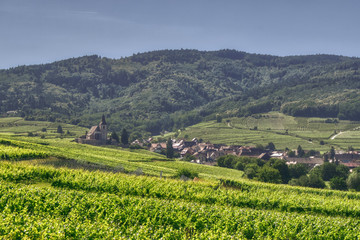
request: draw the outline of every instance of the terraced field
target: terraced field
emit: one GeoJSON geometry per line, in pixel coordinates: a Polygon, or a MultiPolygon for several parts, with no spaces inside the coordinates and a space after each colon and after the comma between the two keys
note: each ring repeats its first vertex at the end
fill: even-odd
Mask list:
{"type": "Polygon", "coordinates": [[[328,151],[332,145],[339,149],[347,149],[350,145],[356,149],[360,149],[360,141],[357,140],[360,136],[359,131],[354,129],[360,126],[360,122],[356,122],[340,120],[338,122],[326,123],[327,119],[315,118],[298,118],[289,116],[276,112],[272,112],[254,117],[224,119],[221,123],[213,121],[197,124],[187,128],[179,133],[179,137],[187,136],[190,139],[194,137],[201,138],[206,141],[231,145],[254,145],[259,144],[266,145],[272,141],[278,149],[284,149],[287,147],[290,149],[296,149],[299,144],[305,149],[312,149],[322,151],[328,151]],[[331,141],[332,136],[341,131],[346,133],[331,141]],[[319,144],[323,141],[324,145],[319,144]]]}
{"type": "MultiPolygon", "coordinates": [[[[23,133],[7,132],[0,136],[0,151],[3,157],[0,164],[0,238],[9,239],[176,239],[359,239],[360,193],[325,190],[269,184],[244,179],[241,171],[225,168],[214,167],[167,159],[163,156],[143,150],[133,150],[82,145],[74,142],[72,138],[65,138],[58,134],[48,135],[45,139],[40,136],[29,137],[23,133]],[[199,173],[199,178],[192,181],[183,181],[174,178],[178,170],[186,168],[199,173]]],[[[234,120],[227,123],[202,123],[202,129],[211,132],[214,125],[233,132],[241,129],[234,120]]],[[[346,131],[332,141],[340,143],[344,139],[358,139],[354,131],[346,131]]],[[[272,130],[263,130],[245,130],[251,132],[281,135],[272,130]]],[[[284,137],[300,139],[289,134],[284,137]]]]}
{"type": "Polygon", "coordinates": [[[24,162],[10,163],[0,162],[0,215],[2,219],[0,226],[0,236],[10,239],[147,239],[155,238],[160,239],[298,239],[355,239],[359,238],[360,194],[355,193],[310,189],[252,182],[247,180],[238,180],[235,187],[228,187],[229,181],[211,181],[205,180],[184,182],[167,178],[125,175],[120,173],[112,173],[90,172],[82,170],[56,169],[49,167],[34,167],[24,162]]]}

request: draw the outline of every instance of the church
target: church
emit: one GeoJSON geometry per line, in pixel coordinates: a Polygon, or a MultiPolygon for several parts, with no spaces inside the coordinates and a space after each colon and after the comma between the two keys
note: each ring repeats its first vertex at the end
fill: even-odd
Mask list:
{"type": "Polygon", "coordinates": [[[101,122],[97,125],[96,126],[92,126],[88,133],[86,135],[79,138],[77,140],[78,143],[88,144],[95,145],[103,145],[107,144],[108,139],[107,135],[108,133],[107,124],[105,118],[105,117],[103,114],[101,122]]]}

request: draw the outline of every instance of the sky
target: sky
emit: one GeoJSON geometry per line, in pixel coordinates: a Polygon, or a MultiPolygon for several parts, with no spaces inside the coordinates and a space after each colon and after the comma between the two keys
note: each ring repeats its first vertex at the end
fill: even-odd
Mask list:
{"type": "Polygon", "coordinates": [[[120,58],[147,51],[166,49],[192,49],[205,50],[234,49],[247,52],[282,56],[316,54],[331,54],[360,57],[360,32],[359,28],[360,18],[360,0],[176,0],[13,0],[0,0],[0,69],[33,64],[42,64],[69,58],[96,54],[103,57],[120,58]]]}

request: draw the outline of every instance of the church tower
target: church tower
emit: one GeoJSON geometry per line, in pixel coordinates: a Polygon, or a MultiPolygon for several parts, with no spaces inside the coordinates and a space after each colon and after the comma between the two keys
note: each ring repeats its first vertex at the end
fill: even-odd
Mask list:
{"type": "Polygon", "coordinates": [[[100,137],[101,141],[102,141],[106,142],[107,140],[107,125],[104,114],[102,117],[102,119],[99,125],[100,130],[101,134],[101,139],[100,137]]]}

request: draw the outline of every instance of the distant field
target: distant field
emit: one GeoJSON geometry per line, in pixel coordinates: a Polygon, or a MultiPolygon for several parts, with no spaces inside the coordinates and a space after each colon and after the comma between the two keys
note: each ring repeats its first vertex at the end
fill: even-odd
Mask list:
{"type": "Polygon", "coordinates": [[[340,120],[336,123],[325,123],[326,119],[320,118],[300,118],[289,116],[276,112],[263,114],[251,117],[223,119],[222,123],[218,123],[213,121],[197,124],[187,128],[180,133],[179,137],[187,136],[190,139],[196,137],[213,143],[248,145],[253,145],[260,144],[265,145],[270,142],[274,143],[277,149],[286,149],[284,148],[295,149],[299,144],[305,149],[312,149],[322,151],[328,151],[330,146],[334,146],[338,149],[347,149],[350,145],[356,149],[360,149],[360,131],[354,129],[360,126],[360,122],[346,121],[340,120]],[[347,134],[341,134],[333,140],[329,139],[338,132],[344,132],[347,134]],[[324,141],[324,145],[320,145],[320,141],[324,141]]]}
{"type": "Polygon", "coordinates": [[[14,134],[19,135],[27,135],[30,133],[41,136],[53,138],[56,137],[70,137],[72,138],[76,136],[80,136],[85,134],[85,132],[89,129],[85,128],[68,124],[54,122],[38,121],[27,121],[22,118],[18,117],[13,117],[9,118],[0,118],[0,134],[6,134],[10,135],[14,134]],[[59,125],[62,127],[64,134],[62,135],[57,133],[57,129],[59,125]],[[69,134],[66,133],[69,131],[69,134]]]}

